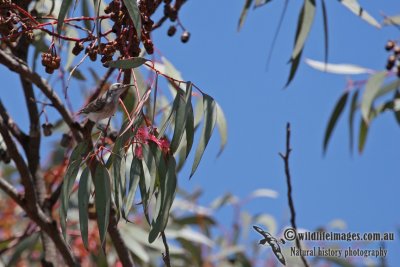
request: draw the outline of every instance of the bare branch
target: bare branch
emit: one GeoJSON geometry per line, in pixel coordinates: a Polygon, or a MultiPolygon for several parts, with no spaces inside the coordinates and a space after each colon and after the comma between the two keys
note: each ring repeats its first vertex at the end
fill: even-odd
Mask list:
{"type": "Polygon", "coordinates": [[[25,195],[31,208],[35,209],[35,206],[37,202],[36,197],[35,190],[32,177],[27,165],[19,152],[17,147],[8,130],[7,131],[7,126],[2,118],[0,118],[0,132],[7,147],[8,152],[15,163],[18,170],[21,176],[22,183],[25,189],[25,195]]]}
{"type": "Polygon", "coordinates": [[[169,248],[164,231],[162,231],[161,234],[163,242],[165,249],[165,253],[166,254],[162,253],[163,259],[164,262],[167,267],[171,267],[169,251],[169,248]]]}
{"type": "MultiPolygon", "coordinates": [[[[290,123],[287,123],[286,132],[286,151],[284,156],[282,153],[278,153],[282,158],[284,162],[285,170],[286,180],[288,191],[287,195],[288,197],[289,206],[291,214],[291,225],[293,229],[297,232],[297,228],[295,218],[296,218],[296,214],[293,201],[292,194],[291,175],[290,170],[289,159],[291,151],[290,143],[290,139],[291,133],[290,123]]],[[[307,261],[303,255],[301,255],[301,259],[305,267],[309,267],[307,261]]],[[[301,251],[301,245],[300,241],[296,235],[296,245],[301,251]]]]}
{"type": "Polygon", "coordinates": [[[10,132],[18,141],[24,148],[25,149],[24,145],[27,144],[27,139],[28,137],[18,126],[9,115],[6,109],[1,100],[0,101],[0,115],[2,118],[7,128],[10,132]]]}
{"type": "Polygon", "coordinates": [[[110,214],[110,219],[108,228],[108,232],[114,245],[116,251],[121,262],[123,266],[134,266],[134,264],[131,255],[122,238],[117,226],[118,222],[116,217],[115,210],[116,209],[112,208],[110,214]]]}
{"type": "Polygon", "coordinates": [[[0,188],[10,197],[19,205],[22,206],[24,200],[22,195],[18,193],[18,192],[13,185],[3,178],[0,178],[0,188]]]}
{"type": "Polygon", "coordinates": [[[74,121],[71,115],[65,107],[58,96],[50,86],[40,75],[33,71],[27,66],[26,62],[8,53],[3,50],[0,50],[0,63],[6,66],[12,71],[17,73],[22,76],[28,81],[36,85],[51,102],[62,117],[71,130],[75,138],[78,142],[82,140],[81,132],[79,132],[80,128],[78,124],[74,121]]]}

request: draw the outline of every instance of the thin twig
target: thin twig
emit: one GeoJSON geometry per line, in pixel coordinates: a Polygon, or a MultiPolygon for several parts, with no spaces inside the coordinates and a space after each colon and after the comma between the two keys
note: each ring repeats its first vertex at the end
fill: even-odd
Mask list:
{"type": "Polygon", "coordinates": [[[23,76],[27,81],[31,82],[37,86],[46,96],[51,102],[60,114],[63,119],[70,128],[74,136],[77,141],[81,141],[82,137],[78,127],[77,126],[71,115],[65,107],[60,99],[53,89],[49,85],[38,73],[34,72],[28,67],[26,62],[17,58],[2,50],[0,50],[0,63],[4,65],[12,71],[17,73],[23,76]]]}
{"type": "Polygon", "coordinates": [[[165,266],[170,267],[171,267],[170,259],[169,248],[164,231],[162,231],[161,234],[163,242],[165,249],[165,253],[166,254],[162,253],[164,264],[165,262],[165,266]]]}
{"type": "MultiPolygon", "coordinates": [[[[282,153],[279,153],[284,162],[285,169],[286,181],[288,189],[288,193],[287,193],[290,211],[291,215],[291,220],[290,218],[292,228],[297,232],[297,228],[295,218],[296,218],[296,214],[294,206],[294,204],[292,196],[292,191],[291,178],[289,160],[291,150],[292,150],[290,146],[290,138],[291,132],[290,123],[287,123],[286,130],[286,151],[284,156],[282,153]]],[[[309,267],[307,261],[303,255],[300,255],[301,259],[305,267],[309,267]]],[[[297,246],[300,251],[301,249],[301,245],[300,241],[296,235],[296,246],[297,246]]]]}

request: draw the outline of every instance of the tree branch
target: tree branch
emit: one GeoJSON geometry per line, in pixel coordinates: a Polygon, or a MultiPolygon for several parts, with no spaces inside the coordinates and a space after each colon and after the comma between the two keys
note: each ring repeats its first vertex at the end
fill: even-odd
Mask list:
{"type": "Polygon", "coordinates": [[[165,253],[166,254],[162,253],[163,259],[164,262],[167,267],[171,267],[170,259],[169,248],[164,231],[162,231],[161,234],[163,242],[165,249],[165,253]]]}
{"type": "Polygon", "coordinates": [[[7,128],[10,132],[18,141],[24,148],[25,149],[24,145],[27,143],[28,137],[18,126],[12,119],[9,115],[6,109],[1,100],[0,101],[0,115],[2,118],[7,128]]]}
{"type": "MultiPolygon", "coordinates": [[[[290,140],[291,132],[290,123],[287,123],[286,130],[286,151],[284,156],[282,153],[279,153],[284,162],[285,170],[286,180],[288,191],[287,195],[288,197],[289,206],[291,214],[291,225],[293,229],[297,232],[297,228],[295,218],[296,218],[296,214],[293,201],[292,194],[291,176],[290,169],[289,160],[290,154],[292,150],[290,146],[290,140]]],[[[305,267],[309,267],[307,261],[303,255],[300,255],[301,259],[305,267]]],[[[295,238],[296,245],[301,251],[301,244],[296,234],[296,240],[295,238]]]]}
{"type": "Polygon", "coordinates": [[[30,208],[34,209],[37,202],[36,197],[35,190],[32,177],[27,165],[24,160],[20,154],[16,145],[7,129],[7,126],[2,118],[0,118],[0,132],[7,147],[8,152],[15,163],[18,170],[21,176],[22,184],[24,185],[26,198],[30,207],[30,208]]]}
{"type": "Polygon", "coordinates": [[[56,110],[58,111],[63,119],[69,127],[73,134],[75,138],[78,142],[82,140],[82,136],[79,130],[80,130],[79,124],[74,121],[71,115],[65,107],[58,96],[54,91],[40,75],[33,71],[27,66],[26,62],[0,49],[0,63],[6,66],[12,71],[17,73],[22,76],[28,81],[36,85],[51,102],[56,110]]]}
{"type": "Polygon", "coordinates": [[[23,196],[20,194],[18,192],[13,185],[3,178],[0,178],[0,188],[10,197],[19,205],[22,206],[24,202],[23,196]]]}
{"type": "Polygon", "coordinates": [[[114,208],[112,208],[110,214],[110,219],[108,228],[108,232],[110,236],[122,265],[125,266],[129,267],[134,266],[134,264],[131,255],[122,238],[117,226],[118,224],[114,208]]]}

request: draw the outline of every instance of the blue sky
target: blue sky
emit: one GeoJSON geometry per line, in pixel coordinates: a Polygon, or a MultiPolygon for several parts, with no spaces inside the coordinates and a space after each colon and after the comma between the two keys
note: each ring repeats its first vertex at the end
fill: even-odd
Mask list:
{"type": "MultiPolygon", "coordinates": [[[[242,30],[238,33],[236,28],[243,1],[210,1],[187,1],[180,14],[182,23],[191,33],[191,40],[186,44],[182,44],[177,36],[170,38],[166,35],[167,25],[157,31],[153,37],[158,49],[182,72],[184,78],[192,81],[217,100],[224,110],[228,123],[228,144],[223,154],[217,159],[219,141],[216,133],[213,138],[194,177],[189,181],[190,168],[184,168],[179,179],[180,186],[188,190],[201,187],[204,191],[201,203],[206,205],[222,194],[230,192],[240,197],[244,197],[258,188],[271,188],[279,193],[278,199],[257,199],[245,206],[252,213],[269,213],[283,226],[289,224],[289,212],[286,196],[286,186],[282,160],[278,155],[285,148],[285,126],[288,121],[292,123],[292,142],[293,152],[290,161],[292,174],[293,194],[297,215],[297,226],[311,230],[329,224],[332,220],[341,219],[346,222],[349,231],[364,232],[395,232],[399,225],[398,196],[399,181],[398,174],[399,129],[392,114],[385,114],[373,122],[363,155],[349,153],[347,110],[334,131],[327,154],[323,157],[322,144],[325,127],[335,104],[345,88],[346,77],[322,73],[308,67],[303,61],[294,81],[287,89],[283,90],[289,71],[288,61],[293,44],[294,32],[300,3],[291,2],[267,73],[266,60],[282,6],[282,1],[275,1],[264,7],[250,12],[242,30]]],[[[327,1],[330,41],[329,63],[352,63],[378,70],[383,69],[388,55],[384,49],[386,40],[398,38],[398,31],[393,28],[376,29],[358,18],[341,6],[338,1],[327,1]]],[[[3,100],[15,118],[26,123],[26,111],[11,104],[14,98],[21,99],[18,81],[15,77],[9,79],[7,71],[1,66],[0,71],[1,80],[8,83],[3,100]]],[[[304,52],[304,57],[323,61],[323,38],[321,13],[319,10],[304,52]]],[[[362,1],[364,8],[381,21],[380,10],[394,16],[398,10],[392,1],[362,1]]],[[[397,240],[389,245],[389,258],[392,263],[400,261],[396,253],[400,248],[397,240]]],[[[220,217],[231,216],[230,211],[222,210],[220,217]]]]}
{"type": "MultiPolygon", "coordinates": [[[[350,231],[364,232],[369,231],[396,231],[399,223],[399,215],[397,207],[399,187],[397,157],[400,146],[396,141],[400,131],[392,114],[385,114],[372,123],[364,153],[360,156],[355,150],[352,156],[349,152],[347,109],[336,127],[326,155],[322,154],[322,143],[326,124],[337,100],[343,92],[346,84],[346,77],[318,72],[307,66],[303,61],[293,83],[286,90],[282,90],[289,72],[288,60],[293,47],[294,32],[300,3],[291,2],[267,73],[266,60],[283,1],[275,1],[264,7],[250,12],[242,30],[238,33],[236,28],[243,1],[190,1],[181,12],[181,20],[192,34],[190,42],[184,45],[177,42],[177,38],[168,38],[161,30],[156,36],[161,51],[182,71],[185,78],[194,81],[215,98],[223,108],[228,121],[229,133],[228,146],[219,159],[214,157],[218,150],[218,138],[214,139],[201,164],[197,173],[190,182],[181,177],[181,185],[188,188],[202,187],[205,191],[203,199],[204,204],[229,190],[242,198],[257,188],[268,188],[278,191],[280,195],[277,199],[258,199],[247,205],[252,213],[271,213],[281,225],[288,225],[289,213],[283,164],[277,152],[283,152],[285,143],[285,124],[289,121],[292,125],[292,148],[291,167],[294,191],[293,195],[297,214],[298,227],[310,229],[329,224],[333,219],[344,219],[350,231]]],[[[327,1],[330,40],[329,63],[351,63],[377,70],[383,70],[388,55],[384,48],[386,40],[398,38],[398,31],[393,28],[376,29],[352,14],[336,1],[327,1]]],[[[324,54],[322,17],[319,9],[309,40],[306,45],[303,59],[307,57],[322,61],[324,54]]],[[[391,16],[398,12],[390,1],[362,1],[362,6],[381,22],[380,10],[391,16]]],[[[389,258],[394,262],[400,262],[396,255],[400,245],[396,241],[389,245],[389,258]]],[[[364,75],[354,79],[365,79],[364,75]]]]}

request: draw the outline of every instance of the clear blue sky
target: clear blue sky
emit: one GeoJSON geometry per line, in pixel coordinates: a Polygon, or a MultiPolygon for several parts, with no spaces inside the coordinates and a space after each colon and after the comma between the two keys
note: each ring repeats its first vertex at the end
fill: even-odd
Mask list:
{"type": "MultiPolygon", "coordinates": [[[[181,20],[192,35],[188,44],[181,44],[178,37],[170,38],[166,36],[166,25],[154,35],[156,47],[182,72],[185,79],[193,81],[219,102],[225,112],[228,122],[228,144],[223,154],[216,159],[219,141],[216,133],[195,175],[189,182],[189,168],[185,168],[179,179],[180,185],[187,190],[202,187],[205,193],[201,199],[202,204],[208,204],[215,198],[229,191],[242,198],[258,188],[269,188],[279,193],[278,199],[257,199],[245,206],[252,213],[268,213],[275,217],[280,226],[289,224],[289,212],[286,196],[286,186],[283,165],[278,153],[284,151],[286,122],[291,122],[293,151],[291,159],[293,194],[297,215],[297,223],[300,228],[312,229],[329,224],[332,220],[341,219],[347,223],[347,230],[359,232],[396,232],[399,226],[398,189],[400,185],[398,174],[399,129],[392,114],[385,114],[372,123],[364,154],[349,153],[347,109],[335,130],[325,157],[322,153],[322,142],[326,125],[335,103],[345,89],[346,77],[322,73],[308,67],[303,61],[295,79],[288,89],[282,90],[289,72],[289,67],[286,63],[290,56],[299,6],[301,1],[291,2],[268,72],[266,70],[266,59],[282,6],[282,1],[273,1],[267,6],[250,12],[242,31],[238,33],[236,28],[243,1],[190,1],[182,8],[181,20]]],[[[398,31],[393,28],[376,29],[358,18],[341,6],[338,1],[326,1],[328,9],[330,41],[329,61],[333,63],[352,63],[378,70],[383,69],[388,55],[384,49],[385,41],[398,38],[398,31]]],[[[322,17],[319,11],[303,56],[323,61],[323,46],[322,17]]],[[[13,87],[18,85],[18,81],[9,79],[9,73],[2,67],[0,71],[1,80],[9,82],[4,100],[15,118],[26,122],[26,112],[6,101],[22,97],[13,87]]],[[[380,10],[394,16],[399,9],[392,1],[363,1],[364,8],[381,21],[380,10]]],[[[396,255],[400,248],[398,239],[389,245],[390,267],[400,260],[396,255]]],[[[227,210],[222,210],[220,217],[233,215],[227,210]]]]}

